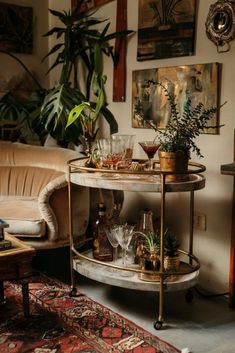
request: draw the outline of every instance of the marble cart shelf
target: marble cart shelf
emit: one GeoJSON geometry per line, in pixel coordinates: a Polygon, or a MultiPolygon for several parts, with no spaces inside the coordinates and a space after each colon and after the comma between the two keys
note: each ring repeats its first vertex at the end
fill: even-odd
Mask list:
{"type": "MultiPolygon", "coordinates": [[[[73,266],[74,270],[84,276],[96,281],[119,287],[143,291],[160,291],[160,281],[148,281],[140,279],[138,273],[134,272],[130,272],[112,268],[101,264],[94,263],[86,259],[74,258],[73,261],[73,266]],[[127,277],[122,275],[127,272],[127,277]]],[[[173,291],[186,290],[193,287],[197,283],[197,279],[199,274],[199,270],[189,273],[188,272],[193,269],[186,263],[181,263],[180,267],[180,271],[187,273],[181,275],[177,275],[170,276],[164,280],[164,291],[173,291]]],[[[136,269],[138,268],[137,265],[130,265],[131,268],[136,269]]],[[[85,254],[91,257],[91,250],[85,254]]],[[[121,266],[121,259],[119,259],[120,263],[116,263],[121,266]]]]}

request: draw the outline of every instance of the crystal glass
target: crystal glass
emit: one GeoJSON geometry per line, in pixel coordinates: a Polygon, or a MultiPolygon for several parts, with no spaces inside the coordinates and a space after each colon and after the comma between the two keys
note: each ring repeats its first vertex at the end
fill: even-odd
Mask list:
{"type": "Polygon", "coordinates": [[[124,155],[123,160],[120,164],[120,167],[123,168],[128,168],[131,166],[133,154],[134,143],[135,135],[127,135],[117,134],[113,134],[112,136],[111,134],[111,139],[115,141],[116,139],[122,145],[124,145],[125,152],[124,155]]]}
{"type": "Polygon", "coordinates": [[[101,139],[97,140],[97,145],[102,165],[104,167],[111,169],[117,169],[119,164],[123,160],[125,153],[125,147],[124,143],[119,140],[114,140],[111,138],[107,138],[105,139],[101,139]]]}
{"type": "MultiPolygon", "coordinates": [[[[118,225],[114,227],[116,235],[116,240],[117,238],[118,242],[122,249],[122,264],[125,268],[126,266],[126,261],[127,253],[134,231],[134,226],[131,226],[127,224],[123,225],[118,225]]],[[[128,276],[133,275],[125,271],[123,274],[123,276],[128,276]]]]}
{"type": "Polygon", "coordinates": [[[139,144],[142,148],[148,157],[149,162],[149,166],[148,168],[149,170],[153,170],[153,159],[156,153],[160,146],[160,143],[154,140],[152,141],[145,141],[139,142],[139,144]]]}
{"type": "Polygon", "coordinates": [[[117,251],[119,243],[117,237],[116,233],[117,234],[116,230],[117,226],[115,224],[114,226],[110,228],[106,228],[105,231],[109,241],[113,248],[114,252],[114,259],[113,257],[114,265],[117,261],[117,251]]]}

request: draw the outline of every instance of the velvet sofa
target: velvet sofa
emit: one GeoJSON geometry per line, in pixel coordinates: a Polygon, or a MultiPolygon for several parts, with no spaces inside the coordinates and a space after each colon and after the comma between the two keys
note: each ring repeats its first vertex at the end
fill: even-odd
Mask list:
{"type": "MultiPolygon", "coordinates": [[[[9,225],[8,232],[20,238],[36,249],[52,249],[69,245],[68,193],[67,180],[68,167],[67,162],[71,159],[79,157],[78,152],[57,147],[46,147],[8,142],[0,142],[0,218],[6,221],[9,225]]],[[[90,208],[90,201],[89,190],[72,184],[72,199],[74,204],[72,217],[73,221],[74,236],[75,242],[84,236],[88,224],[90,208]]]]}

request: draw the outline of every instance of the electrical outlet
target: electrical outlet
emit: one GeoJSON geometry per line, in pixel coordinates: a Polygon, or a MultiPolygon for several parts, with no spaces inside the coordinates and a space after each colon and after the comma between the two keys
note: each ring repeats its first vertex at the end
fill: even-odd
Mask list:
{"type": "Polygon", "coordinates": [[[198,213],[194,215],[194,229],[202,231],[206,231],[206,215],[201,213],[198,213]]]}

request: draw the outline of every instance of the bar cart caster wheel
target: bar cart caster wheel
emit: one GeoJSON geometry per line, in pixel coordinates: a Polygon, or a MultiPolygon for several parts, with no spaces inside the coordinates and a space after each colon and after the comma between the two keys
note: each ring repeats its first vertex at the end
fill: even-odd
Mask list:
{"type": "Polygon", "coordinates": [[[186,294],[185,293],[185,298],[186,302],[191,303],[193,300],[194,296],[192,290],[188,290],[186,294]]]}
{"type": "Polygon", "coordinates": [[[70,293],[69,291],[69,296],[72,297],[76,296],[77,292],[77,289],[74,287],[72,287],[70,293]]]}
{"type": "Polygon", "coordinates": [[[158,320],[154,323],[154,327],[156,330],[160,330],[162,328],[163,322],[163,321],[158,320]]]}

